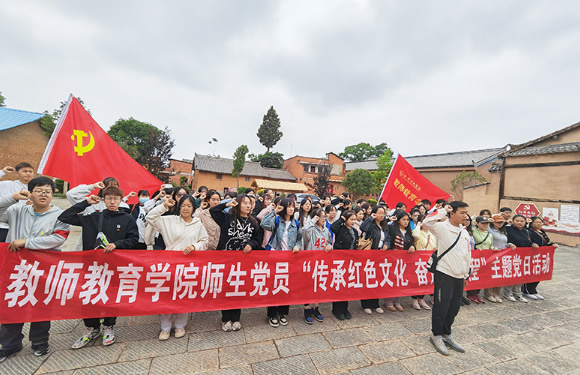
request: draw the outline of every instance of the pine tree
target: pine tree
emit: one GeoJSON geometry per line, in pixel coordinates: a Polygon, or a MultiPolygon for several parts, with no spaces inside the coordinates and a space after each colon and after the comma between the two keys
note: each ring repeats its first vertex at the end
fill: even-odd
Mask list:
{"type": "Polygon", "coordinates": [[[270,152],[270,149],[280,140],[283,135],[283,133],[279,130],[280,126],[280,120],[275,110],[272,105],[263,118],[263,122],[259,128],[257,135],[261,144],[262,144],[267,148],[267,152],[270,152]]]}

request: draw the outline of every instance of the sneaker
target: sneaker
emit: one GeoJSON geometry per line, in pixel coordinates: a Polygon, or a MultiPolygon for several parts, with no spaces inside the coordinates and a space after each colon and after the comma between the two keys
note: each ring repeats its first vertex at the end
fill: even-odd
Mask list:
{"type": "Polygon", "coordinates": [[[394,312],[398,310],[392,305],[385,305],[385,308],[389,311],[391,311],[394,312]]]}
{"type": "Polygon", "coordinates": [[[347,310],[345,310],[344,315],[345,319],[350,320],[352,317],[351,313],[347,310]]]}
{"type": "Polygon", "coordinates": [[[175,338],[180,338],[185,336],[186,330],[183,328],[176,328],[174,334],[175,338]]]}
{"type": "Polygon", "coordinates": [[[495,296],[495,301],[498,303],[503,303],[503,301],[499,296],[495,296]]]}
{"type": "Polygon", "coordinates": [[[370,308],[366,308],[363,310],[366,314],[371,315],[372,315],[372,310],[370,308]]]}
{"type": "Polygon", "coordinates": [[[536,294],[535,295],[536,299],[539,300],[545,300],[545,299],[542,295],[536,294]]]}
{"type": "Polygon", "coordinates": [[[309,325],[313,324],[312,311],[311,309],[304,309],[304,318],[305,322],[309,325]]]}
{"type": "Polygon", "coordinates": [[[492,296],[485,296],[486,299],[491,302],[496,303],[497,303],[497,301],[496,297],[492,296]]]}
{"type": "Polygon", "coordinates": [[[517,300],[521,302],[528,303],[528,300],[522,296],[518,296],[520,297],[517,297],[517,300]]]}
{"type": "Polygon", "coordinates": [[[525,297],[531,300],[537,300],[539,299],[535,296],[537,295],[531,294],[524,294],[525,297]]]}
{"type": "Polygon", "coordinates": [[[430,306],[423,300],[421,299],[420,301],[419,299],[419,303],[420,307],[426,310],[431,310],[430,306]]]}
{"type": "Polygon", "coordinates": [[[50,346],[49,348],[48,344],[44,346],[35,350],[34,353],[35,356],[39,357],[45,355],[50,352],[50,346]]]}
{"type": "Polygon", "coordinates": [[[477,301],[477,303],[483,304],[486,302],[478,295],[476,295],[474,296],[477,301]]]}
{"type": "Polygon", "coordinates": [[[512,302],[516,302],[516,300],[514,296],[506,296],[505,298],[510,301],[512,302]]]}
{"type": "Polygon", "coordinates": [[[384,312],[385,311],[381,308],[379,307],[375,309],[375,313],[376,312],[379,314],[383,314],[384,312]]]}
{"type": "Polygon", "coordinates": [[[318,307],[311,309],[312,314],[317,321],[319,322],[323,322],[323,317],[320,313],[318,307]]]}
{"type": "Polygon", "coordinates": [[[395,305],[396,310],[401,312],[405,310],[403,308],[400,304],[396,304],[398,305],[395,305]]]}
{"type": "Polygon", "coordinates": [[[226,332],[232,331],[232,322],[230,321],[226,321],[228,322],[222,322],[222,329],[225,333],[226,332]]]}
{"type": "Polygon", "coordinates": [[[81,348],[85,346],[91,341],[99,337],[101,333],[100,329],[96,328],[88,327],[87,326],[85,334],[74,343],[73,343],[72,347],[73,349],[77,349],[81,348]]]}
{"type": "Polygon", "coordinates": [[[436,336],[432,334],[430,337],[430,341],[438,352],[448,357],[449,353],[441,335],[436,336]]]}
{"type": "Polygon", "coordinates": [[[170,331],[161,331],[159,335],[159,340],[161,341],[165,341],[169,339],[170,337],[170,331]]]}
{"type": "Polygon", "coordinates": [[[448,335],[448,336],[443,338],[443,342],[451,348],[459,352],[464,353],[465,351],[465,349],[458,343],[453,339],[452,335],[448,335]]]}
{"type": "Polygon", "coordinates": [[[270,326],[275,328],[279,326],[279,322],[277,318],[278,317],[268,317],[268,321],[270,326]]]}
{"type": "Polygon", "coordinates": [[[22,346],[18,347],[20,348],[12,349],[0,349],[0,363],[4,361],[10,356],[15,354],[22,350],[22,346]]]}
{"type": "Polygon", "coordinates": [[[235,331],[239,331],[242,327],[240,322],[238,321],[232,323],[232,330],[235,331]]]}
{"type": "Polygon", "coordinates": [[[421,310],[421,308],[417,299],[413,299],[412,306],[413,308],[417,310],[421,310]]]}
{"type": "Polygon", "coordinates": [[[285,316],[285,315],[280,314],[279,317],[279,321],[280,325],[285,326],[289,325],[288,324],[288,321],[286,317],[285,316]]]}
{"type": "Polygon", "coordinates": [[[103,331],[102,342],[103,346],[107,346],[112,344],[116,341],[115,340],[114,326],[105,326],[103,327],[103,331]]]}

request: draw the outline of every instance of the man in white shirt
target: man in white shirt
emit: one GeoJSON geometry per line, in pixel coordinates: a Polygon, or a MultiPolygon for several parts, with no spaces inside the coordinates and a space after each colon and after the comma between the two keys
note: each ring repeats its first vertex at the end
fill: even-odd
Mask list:
{"type": "Polygon", "coordinates": [[[447,345],[458,352],[465,352],[464,348],[454,340],[451,334],[451,327],[459,310],[464,287],[470,274],[471,251],[470,246],[470,236],[463,226],[464,221],[468,215],[466,202],[454,201],[425,218],[423,224],[428,230],[434,234],[437,240],[437,254],[439,259],[434,277],[434,303],[432,311],[432,334],[430,340],[438,352],[448,356],[447,345]],[[448,248],[452,248],[445,256],[440,257],[448,248]],[[447,216],[449,220],[439,221],[447,216]]]}
{"type": "MultiPolygon", "coordinates": [[[[0,197],[6,196],[10,196],[16,192],[28,190],[28,184],[34,176],[34,170],[31,164],[26,162],[23,162],[16,165],[15,167],[7,166],[0,170],[0,178],[9,173],[14,173],[18,176],[16,180],[0,181],[0,197]]],[[[6,214],[6,208],[0,209],[0,242],[5,242],[7,237],[9,227],[8,222],[8,218],[6,214]]],[[[19,202],[16,204],[25,204],[25,200],[19,202]]]]}

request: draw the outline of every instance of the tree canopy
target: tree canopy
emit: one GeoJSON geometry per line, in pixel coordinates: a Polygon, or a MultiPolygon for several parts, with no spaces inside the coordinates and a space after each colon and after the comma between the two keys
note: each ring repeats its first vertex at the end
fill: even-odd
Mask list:
{"type": "Polygon", "coordinates": [[[393,166],[392,153],[391,149],[387,149],[382,155],[378,157],[377,162],[377,170],[372,173],[373,179],[373,186],[372,193],[377,195],[381,193],[384,187],[387,178],[393,166]]]}
{"type": "Polygon", "coordinates": [[[318,170],[318,174],[313,180],[312,184],[308,182],[304,182],[305,185],[314,190],[315,195],[321,198],[327,193],[328,186],[330,182],[330,175],[331,169],[330,165],[326,164],[320,164],[318,170]]]}
{"type": "Polygon", "coordinates": [[[267,152],[270,152],[270,150],[281,138],[283,134],[280,130],[280,120],[275,110],[272,105],[264,116],[263,121],[258,130],[257,135],[261,144],[267,148],[267,152]]]}
{"type": "Polygon", "coordinates": [[[171,132],[167,127],[163,130],[161,130],[151,124],[137,120],[132,117],[128,119],[120,119],[108,130],[108,135],[134,159],[151,173],[161,180],[165,181],[169,177],[165,174],[161,173],[169,164],[175,142],[171,136],[171,132]]]}
{"type": "Polygon", "coordinates": [[[249,148],[245,145],[240,145],[236,150],[234,154],[234,159],[233,163],[232,176],[236,178],[237,184],[238,189],[239,187],[239,181],[238,179],[245,165],[245,158],[249,148]]]}
{"type": "Polygon", "coordinates": [[[262,167],[269,168],[273,168],[282,169],[284,160],[282,153],[274,152],[265,152],[267,153],[257,155],[249,154],[249,157],[252,162],[259,162],[262,167]]]}
{"type": "MultiPolygon", "coordinates": [[[[45,134],[50,137],[54,131],[57,124],[65,107],[67,102],[63,101],[58,109],[53,110],[50,114],[48,110],[44,111],[45,116],[41,120],[41,126],[43,129],[45,134]]],[[[81,98],[77,96],[77,99],[79,102],[88,113],[91,114],[90,110],[86,108],[85,104],[81,98]]]]}
{"type": "Polygon", "coordinates": [[[390,150],[386,143],[381,143],[375,146],[371,146],[369,143],[361,142],[361,143],[354,145],[347,146],[342,153],[338,155],[346,161],[353,162],[358,162],[367,160],[374,157],[380,157],[386,150],[390,150]]]}
{"type": "Polygon", "coordinates": [[[3,95],[1,91],[0,94],[0,107],[5,107],[5,102],[6,98],[3,95]]]}
{"type": "Polygon", "coordinates": [[[452,190],[455,194],[455,199],[459,200],[463,200],[463,196],[464,188],[468,186],[474,185],[487,182],[486,178],[481,175],[476,171],[466,172],[468,171],[461,171],[451,182],[452,190]]]}
{"type": "Polygon", "coordinates": [[[372,190],[374,181],[372,175],[368,170],[362,169],[356,169],[352,172],[347,174],[343,180],[342,185],[346,187],[348,191],[357,196],[365,196],[370,194],[372,190]]]}

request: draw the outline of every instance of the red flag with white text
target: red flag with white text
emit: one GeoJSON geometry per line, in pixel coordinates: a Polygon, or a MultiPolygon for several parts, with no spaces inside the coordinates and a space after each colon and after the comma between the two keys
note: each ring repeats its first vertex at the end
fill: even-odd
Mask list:
{"type": "Polygon", "coordinates": [[[147,190],[151,193],[159,189],[162,182],[155,177],[139,164],[112,139],[108,135],[80,104],[76,98],[71,95],[63,111],[57,126],[52,135],[39,166],[39,173],[61,179],[68,182],[72,188],[82,184],[91,184],[102,180],[107,177],[115,177],[119,182],[120,187],[127,195],[130,191],[147,190]]]}
{"type": "Polygon", "coordinates": [[[398,202],[403,202],[409,209],[421,202],[421,200],[427,199],[433,203],[439,199],[449,200],[450,195],[432,183],[414,168],[399,154],[391,170],[384,187],[380,198],[384,200],[390,208],[394,208],[398,202]]]}

